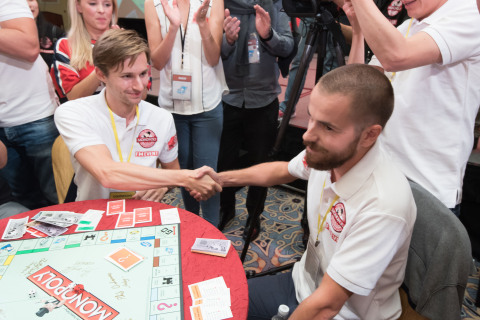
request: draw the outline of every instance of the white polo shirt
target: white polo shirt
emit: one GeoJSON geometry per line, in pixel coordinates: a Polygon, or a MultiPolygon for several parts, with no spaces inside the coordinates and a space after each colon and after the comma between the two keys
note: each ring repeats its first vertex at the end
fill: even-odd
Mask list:
{"type": "Polygon", "coordinates": [[[409,184],[405,177],[384,154],[378,143],[351,169],[335,183],[330,182],[330,171],[320,171],[308,168],[305,159],[305,150],[289,162],[289,172],[294,176],[308,181],[308,219],[310,234],[307,250],[300,261],[295,264],[292,274],[296,291],[297,299],[300,303],[314,292],[321,282],[325,272],[338,284],[353,293],[334,319],[397,319],[401,313],[401,307],[398,289],[403,281],[410,241],[416,216],[416,208],[409,184]],[[320,244],[316,248],[315,243],[318,231],[319,213],[322,220],[336,195],[340,196],[326,217],[324,228],[319,236],[320,244]],[[322,188],[325,184],[322,198],[322,188]]]}
{"type": "MultiPolygon", "coordinates": [[[[119,191],[104,188],[89,172],[82,167],[74,157],[75,153],[84,147],[104,144],[109,149],[113,160],[119,162],[120,160],[110,116],[105,98],[105,88],[100,94],[69,101],[59,107],[55,113],[55,122],[72,156],[72,161],[75,172],[75,182],[78,188],[76,201],[82,200],[108,198],[111,191],[119,191]]],[[[157,158],[164,163],[173,162],[177,157],[178,147],[175,127],[172,115],[167,111],[142,100],[139,105],[139,117],[137,126],[137,117],[126,126],[126,119],[113,114],[122,153],[123,161],[127,161],[133,143],[132,155],[129,162],[148,167],[156,167],[157,158]]]]}
{"type": "MultiPolygon", "coordinates": [[[[387,149],[405,175],[421,185],[450,208],[461,202],[462,183],[466,165],[473,146],[475,118],[480,104],[480,37],[478,33],[480,18],[475,0],[448,0],[445,4],[428,17],[420,21],[414,19],[409,32],[409,37],[422,31],[433,38],[441,52],[443,63],[424,66],[396,73],[392,82],[395,95],[395,108],[382,136],[387,149]]],[[[397,28],[405,36],[410,19],[397,28]]],[[[370,64],[381,65],[375,57],[370,64]]]]}

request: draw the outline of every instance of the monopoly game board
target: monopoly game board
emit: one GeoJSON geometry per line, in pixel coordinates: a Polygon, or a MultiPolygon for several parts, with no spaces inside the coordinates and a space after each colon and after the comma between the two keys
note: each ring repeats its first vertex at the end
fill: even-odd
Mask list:
{"type": "Polygon", "coordinates": [[[0,320],[46,319],[137,320],[183,320],[183,303],[181,269],[181,258],[179,224],[109,230],[70,234],[51,238],[42,238],[0,242],[0,320]]]}

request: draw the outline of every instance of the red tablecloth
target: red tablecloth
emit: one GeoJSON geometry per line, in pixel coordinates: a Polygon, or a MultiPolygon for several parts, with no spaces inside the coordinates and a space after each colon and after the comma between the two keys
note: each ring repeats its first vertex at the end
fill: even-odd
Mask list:
{"type": "MultiPolygon", "coordinates": [[[[184,313],[185,319],[191,319],[189,308],[193,303],[187,285],[220,276],[225,279],[226,285],[230,288],[231,296],[233,319],[246,319],[248,308],[248,288],[243,266],[232,245],[226,258],[194,253],[190,250],[196,238],[207,238],[226,239],[224,235],[207,221],[194,214],[179,208],[180,221],[181,249],[184,307],[184,313]]],[[[2,234],[10,218],[18,219],[27,216],[32,217],[41,210],[69,211],[84,213],[89,209],[106,210],[108,200],[102,199],[98,200],[81,201],[52,206],[34,210],[5,219],[0,220],[0,234],[2,234]]],[[[132,212],[134,208],[152,207],[152,223],[141,223],[141,227],[161,224],[159,210],[171,208],[173,207],[165,204],[140,200],[126,200],[126,212],[132,212]]],[[[105,213],[96,230],[105,230],[114,229],[118,216],[114,215],[108,216],[105,213]]],[[[77,225],[72,225],[66,233],[74,233],[77,225]]],[[[22,239],[33,238],[27,232],[22,239]]]]}

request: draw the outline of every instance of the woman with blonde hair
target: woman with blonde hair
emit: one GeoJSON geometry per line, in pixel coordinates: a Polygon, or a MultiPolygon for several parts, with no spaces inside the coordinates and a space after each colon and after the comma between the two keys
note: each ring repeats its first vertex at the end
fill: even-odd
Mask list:
{"type": "MultiPolygon", "coordinates": [[[[224,7],[223,0],[146,0],[145,5],[145,19],[152,61],[155,68],[160,69],[160,79],[159,106],[169,111],[173,114],[178,137],[179,161],[182,169],[194,169],[207,165],[216,170],[223,120],[222,95],[228,93],[220,57],[223,33],[224,7]]],[[[219,220],[220,201],[218,195],[200,203],[196,202],[185,189],[181,189],[186,210],[198,214],[202,210],[203,217],[217,227],[219,220]]]]}
{"type": "Polygon", "coordinates": [[[117,28],[116,21],[118,6],[116,0],[68,0],[68,8],[71,25],[70,29],[66,38],[59,39],[55,47],[53,66],[51,73],[56,89],[57,93],[63,101],[76,99],[82,97],[88,96],[100,91],[101,87],[101,83],[96,76],[92,56],[92,48],[96,41],[103,33],[111,28],[117,28]]]}

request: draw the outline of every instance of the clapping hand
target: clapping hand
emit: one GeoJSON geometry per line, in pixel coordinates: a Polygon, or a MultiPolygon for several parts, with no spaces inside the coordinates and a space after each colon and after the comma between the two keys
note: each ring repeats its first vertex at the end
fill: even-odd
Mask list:
{"type": "Polygon", "coordinates": [[[181,15],[180,11],[178,7],[177,0],[173,0],[172,2],[172,6],[168,5],[168,0],[161,0],[161,3],[165,14],[169,20],[171,25],[176,26],[174,27],[179,27],[181,22],[181,15]]]}
{"type": "Polygon", "coordinates": [[[240,30],[240,20],[237,20],[239,19],[235,17],[231,17],[229,9],[225,9],[225,17],[223,26],[225,33],[226,41],[231,45],[235,44],[234,43],[238,38],[238,34],[240,30]]]}
{"type": "Polygon", "coordinates": [[[354,8],[352,3],[351,0],[345,0],[343,5],[343,9],[349,20],[350,24],[354,30],[360,30],[360,28],[357,17],[356,16],[354,8]]]}
{"type": "Polygon", "coordinates": [[[204,0],[197,11],[195,13],[193,19],[193,21],[197,23],[198,24],[203,24],[206,20],[206,16],[208,12],[210,1],[211,0],[204,0]]]}
{"type": "Polygon", "coordinates": [[[256,16],[255,21],[256,29],[258,34],[262,39],[266,39],[270,36],[271,28],[271,19],[268,12],[264,10],[261,6],[255,4],[254,8],[256,12],[256,16]]]}

